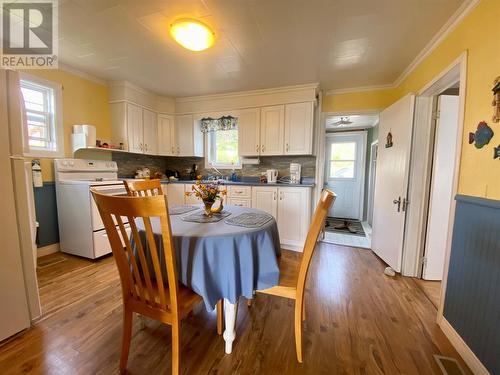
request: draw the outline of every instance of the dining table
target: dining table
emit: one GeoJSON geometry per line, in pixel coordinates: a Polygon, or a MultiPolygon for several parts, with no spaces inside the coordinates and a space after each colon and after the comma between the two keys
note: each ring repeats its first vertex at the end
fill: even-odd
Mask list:
{"type": "MultiPolygon", "coordinates": [[[[270,215],[258,209],[235,206],[225,206],[220,215],[220,221],[216,215],[213,222],[204,222],[202,205],[170,207],[169,212],[172,236],[179,282],[201,296],[208,311],[214,310],[218,301],[223,299],[225,329],[223,335],[226,353],[230,355],[236,335],[235,328],[238,300],[240,296],[252,299],[255,291],[269,288],[278,285],[279,277],[278,259],[280,254],[280,242],[276,220],[270,215]],[[245,216],[261,217],[260,223],[237,220],[245,216]]],[[[164,265],[162,235],[159,218],[150,218],[160,259],[160,263],[164,265]]],[[[146,254],[149,254],[142,220],[135,219],[146,254]]],[[[151,259],[147,256],[149,264],[152,268],[151,259]]],[[[162,271],[166,277],[166,267],[162,271]]]]}

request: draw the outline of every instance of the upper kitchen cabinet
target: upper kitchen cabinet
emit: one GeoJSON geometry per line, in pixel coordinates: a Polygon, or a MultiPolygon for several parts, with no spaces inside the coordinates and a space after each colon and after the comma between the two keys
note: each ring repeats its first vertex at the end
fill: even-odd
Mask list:
{"type": "Polygon", "coordinates": [[[154,112],[143,108],[142,114],[143,118],[143,145],[144,153],[154,155],[158,154],[157,119],[157,114],[154,112]]]}
{"type": "Polygon", "coordinates": [[[192,156],[203,157],[203,135],[201,132],[199,121],[194,119],[193,115],[180,115],[175,117],[175,148],[177,156],[192,156]]]}
{"type": "Polygon", "coordinates": [[[240,156],[254,156],[259,154],[260,144],[260,127],[261,129],[260,120],[261,112],[260,107],[236,111],[233,115],[238,118],[238,150],[240,156]]]}
{"type": "Polygon", "coordinates": [[[156,154],[157,150],[157,139],[156,141],[157,132],[156,113],[143,108],[134,104],[126,102],[111,103],[112,137],[112,142],[116,144],[123,143],[125,150],[130,152],[150,154],[156,154]]]}
{"type": "Polygon", "coordinates": [[[260,146],[260,155],[283,155],[284,151],[284,137],[285,115],[285,105],[279,105],[277,106],[269,106],[261,108],[260,146]]]}
{"type": "Polygon", "coordinates": [[[158,117],[158,154],[166,156],[173,156],[177,155],[176,145],[175,138],[175,117],[170,115],[160,114],[158,117]]]}
{"type": "Polygon", "coordinates": [[[303,103],[287,104],[285,107],[284,146],[284,154],[289,155],[299,155],[312,154],[313,123],[314,103],[312,102],[305,102],[303,103]]]}

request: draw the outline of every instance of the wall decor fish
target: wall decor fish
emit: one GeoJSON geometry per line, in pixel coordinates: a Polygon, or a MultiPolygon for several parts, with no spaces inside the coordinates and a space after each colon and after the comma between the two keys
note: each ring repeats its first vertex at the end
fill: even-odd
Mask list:
{"type": "Polygon", "coordinates": [[[496,159],[498,158],[500,161],[500,145],[494,148],[494,154],[493,158],[496,159]]]}
{"type": "Polygon", "coordinates": [[[475,143],[474,144],[476,148],[480,149],[484,146],[489,143],[494,134],[493,130],[491,129],[485,121],[482,121],[478,124],[477,129],[474,133],[470,132],[469,135],[469,144],[475,143]]]}

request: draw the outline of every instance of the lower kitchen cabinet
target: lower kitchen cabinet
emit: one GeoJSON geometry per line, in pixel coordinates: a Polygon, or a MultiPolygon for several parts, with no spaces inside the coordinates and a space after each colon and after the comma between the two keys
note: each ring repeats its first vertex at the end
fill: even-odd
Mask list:
{"type": "Polygon", "coordinates": [[[185,204],[185,184],[170,183],[165,185],[163,185],[164,192],[166,188],[167,200],[169,205],[181,205],[185,204]]]}
{"type": "Polygon", "coordinates": [[[227,205],[231,205],[241,207],[252,207],[252,204],[251,199],[241,198],[230,198],[230,197],[226,199],[227,205]]]}
{"type": "Polygon", "coordinates": [[[303,187],[259,187],[252,187],[252,207],[262,210],[274,216],[277,222],[279,231],[281,245],[285,248],[298,251],[302,250],[309,227],[311,215],[311,189],[303,187]]]}

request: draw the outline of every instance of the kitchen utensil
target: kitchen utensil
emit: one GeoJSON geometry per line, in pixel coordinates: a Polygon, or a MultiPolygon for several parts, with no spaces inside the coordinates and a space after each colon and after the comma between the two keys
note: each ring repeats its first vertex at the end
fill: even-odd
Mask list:
{"type": "Polygon", "coordinates": [[[267,178],[267,182],[270,183],[276,183],[277,181],[278,174],[278,170],[274,169],[270,169],[266,171],[267,178]]]}

